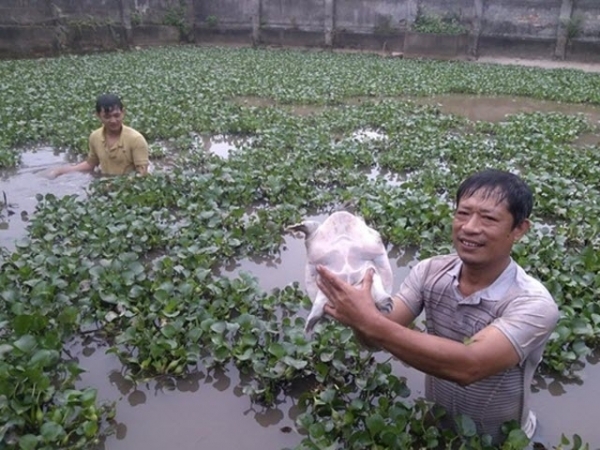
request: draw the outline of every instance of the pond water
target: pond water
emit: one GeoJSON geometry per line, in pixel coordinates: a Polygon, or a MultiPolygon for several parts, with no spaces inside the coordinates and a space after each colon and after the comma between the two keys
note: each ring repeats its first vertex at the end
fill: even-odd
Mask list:
{"type": "MultiPolygon", "coordinates": [[[[98,387],[99,399],[117,402],[116,433],[108,437],[98,448],[107,450],[136,449],[195,449],[238,448],[246,450],[275,450],[294,447],[303,437],[295,430],[294,419],[298,413],[294,396],[280,398],[275,408],[265,408],[255,405],[241,392],[239,372],[231,367],[219,372],[201,370],[184,379],[155,379],[135,385],[124,378],[122,366],[114,355],[105,355],[106,344],[89,339],[72,343],[71,352],[86,371],[79,380],[79,385],[98,387]]],[[[595,449],[600,448],[600,430],[597,425],[597,406],[596,393],[600,391],[600,366],[596,355],[589,358],[577,381],[538,375],[532,388],[532,401],[549,448],[559,443],[561,432],[569,436],[577,433],[595,449]]],[[[0,245],[12,249],[15,241],[25,235],[28,221],[35,209],[37,193],[61,195],[77,194],[83,197],[93,175],[73,173],[51,181],[43,176],[45,170],[70,162],[70,158],[46,146],[22,153],[22,165],[16,170],[2,173],[0,177],[0,195],[5,192],[8,205],[0,214],[0,245]]],[[[556,111],[585,113],[593,126],[597,126],[600,119],[600,109],[587,106],[556,104],[525,99],[508,99],[454,96],[428,98],[427,103],[440,104],[443,111],[467,116],[474,120],[501,120],[508,114],[527,111],[556,111]]],[[[302,240],[288,235],[278,257],[263,260],[256,258],[235,262],[222,268],[222,273],[232,276],[244,271],[256,276],[261,287],[267,291],[296,281],[303,285],[305,246],[302,240]]],[[[395,277],[395,290],[407,274],[415,255],[390,248],[390,256],[395,277]]],[[[399,362],[394,362],[395,374],[404,377],[415,398],[423,394],[423,375],[399,362]]],[[[236,144],[224,135],[204,141],[205,149],[225,158],[236,144]]],[[[381,138],[376,135],[362,132],[357,138],[381,138]]],[[[597,142],[592,135],[585,144],[592,145],[597,142]]],[[[387,175],[371,173],[372,178],[387,175]]],[[[388,355],[380,354],[377,358],[386,359],[388,355]]]]}
{"type": "MultiPolygon", "coordinates": [[[[58,152],[50,147],[39,147],[33,150],[25,151],[21,154],[21,163],[18,169],[1,171],[0,176],[0,194],[5,194],[7,204],[0,212],[0,245],[13,250],[15,240],[22,238],[30,216],[34,213],[37,204],[36,195],[50,193],[60,196],[69,195],[78,195],[85,199],[85,188],[93,177],[89,174],[79,173],[67,174],[52,181],[43,175],[50,169],[72,162],[72,158],[67,154],[58,152]]],[[[0,200],[4,205],[4,196],[0,200]]]]}

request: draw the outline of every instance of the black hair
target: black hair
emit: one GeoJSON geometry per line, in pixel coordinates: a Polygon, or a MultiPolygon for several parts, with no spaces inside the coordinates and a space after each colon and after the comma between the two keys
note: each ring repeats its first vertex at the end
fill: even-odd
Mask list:
{"type": "Polygon", "coordinates": [[[461,183],[457,191],[456,198],[456,203],[457,207],[462,198],[470,197],[476,193],[480,193],[486,198],[495,197],[499,203],[506,201],[508,206],[508,210],[513,217],[513,229],[526,220],[531,214],[533,207],[533,195],[529,186],[518,176],[509,172],[493,169],[486,169],[470,176],[461,183]]]}
{"type": "Polygon", "coordinates": [[[98,97],[96,103],[96,112],[99,113],[102,111],[109,112],[116,108],[121,110],[124,108],[121,100],[118,96],[114,94],[109,93],[107,94],[103,94],[98,97]]]}

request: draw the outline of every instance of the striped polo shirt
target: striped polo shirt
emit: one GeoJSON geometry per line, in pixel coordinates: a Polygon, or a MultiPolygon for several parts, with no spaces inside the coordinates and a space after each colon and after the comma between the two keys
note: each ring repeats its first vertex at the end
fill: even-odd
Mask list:
{"type": "Polygon", "coordinates": [[[417,317],[425,309],[427,333],[462,342],[489,325],[497,327],[511,342],[519,355],[520,364],[505,371],[466,386],[427,375],[425,381],[425,395],[427,399],[443,407],[449,414],[440,426],[453,427],[453,417],[459,414],[468,416],[475,422],[479,434],[489,434],[496,445],[505,440],[500,427],[507,421],[516,420],[529,437],[533,435],[536,425],[535,415],[529,408],[530,387],[535,370],[541,359],[545,345],[557,322],[559,315],[557,305],[545,287],[538,281],[530,276],[512,260],[508,266],[492,285],[467,297],[463,296],[457,287],[462,263],[457,255],[443,255],[424,260],[415,266],[404,281],[397,295],[417,317]]]}

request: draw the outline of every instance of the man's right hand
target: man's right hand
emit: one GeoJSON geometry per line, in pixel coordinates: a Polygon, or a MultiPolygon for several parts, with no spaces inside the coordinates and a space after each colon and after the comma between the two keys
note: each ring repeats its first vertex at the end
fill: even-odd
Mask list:
{"type": "Polygon", "coordinates": [[[43,172],[42,171],[42,176],[50,180],[53,180],[59,176],[63,174],[61,168],[56,168],[52,169],[49,169],[43,172]]]}

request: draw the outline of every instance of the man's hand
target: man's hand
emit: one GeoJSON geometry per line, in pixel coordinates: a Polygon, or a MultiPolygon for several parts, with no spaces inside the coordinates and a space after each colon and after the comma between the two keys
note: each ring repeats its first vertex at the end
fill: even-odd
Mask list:
{"type": "Polygon", "coordinates": [[[376,307],[371,294],[371,289],[374,271],[371,269],[367,271],[360,287],[355,287],[343,281],[323,266],[318,266],[317,271],[319,275],[317,279],[317,285],[328,299],[328,303],[324,306],[324,312],[344,324],[352,327],[360,331],[361,325],[369,320],[369,318],[380,314],[376,307]]]}
{"type": "Polygon", "coordinates": [[[144,176],[148,174],[149,173],[148,170],[149,166],[147,165],[136,165],[135,168],[138,175],[144,176]]]}
{"type": "Polygon", "coordinates": [[[75,165],[65,166],[59,167],[55,169],[50,170],[44,175],[50,179],[54,179],[60,176],[68,173],[77,172],[90,172],[94,170],[95,166],[91,164],[86,160],[75,165]]]}
{"type": "Polygon", "coordinates": [[[57,168],[53,169],[49,169],[42,172],[41,175],[50,180],[53,180],[62,174],[61,168],[57,168]]]}

